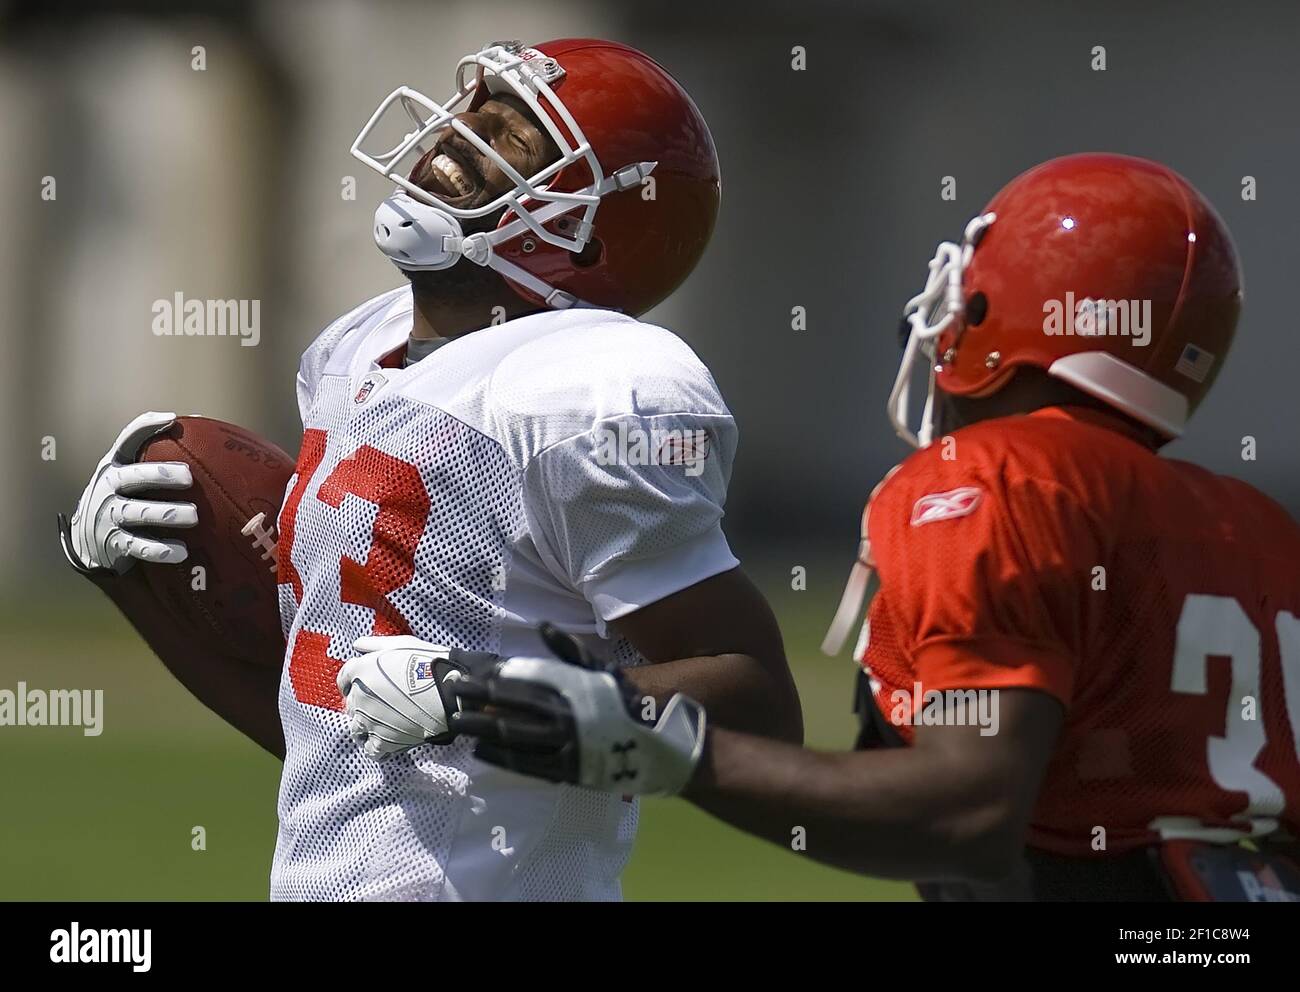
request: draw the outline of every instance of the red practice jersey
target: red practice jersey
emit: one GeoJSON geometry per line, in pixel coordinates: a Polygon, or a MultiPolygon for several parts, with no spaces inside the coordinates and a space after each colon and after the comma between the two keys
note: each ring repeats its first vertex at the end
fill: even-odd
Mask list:
{"type": "MultiPolygon", "coordinates": [[[[1103,827],[1106,853],[1119,853],[1164,837],[1265,834],[1279,824],[1300,835],[1300,528],[1282,508],[1249,485],[1152,452],[1115,417],[1082,408],[1052,408],[972,425],[911,456],[875,494],[868,512],[870,548],[880,580],[860,652],[882,713],[898,725],[901,701],[910,699],[914,724],[930,690],[1028,688],[1050,693],[1066,707],[1065,723],[1033,816],[1029,843],[1063,855],[1089,854],[1103,827]]],[[[914,725],[897,727],[908,741],[914,725]]]]}

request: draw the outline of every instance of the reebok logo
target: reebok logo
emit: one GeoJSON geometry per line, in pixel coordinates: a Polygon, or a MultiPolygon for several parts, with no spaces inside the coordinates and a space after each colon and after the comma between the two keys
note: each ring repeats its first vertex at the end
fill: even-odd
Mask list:
{"type": "Polygon", "coordinates": [[[917,500],[913,507],[910,523],[914,527],[929,523],[968,515],[976,509],[982,499],[982,490],[977,487],[962,487],[945,492],[924,495],[917,500]]]}

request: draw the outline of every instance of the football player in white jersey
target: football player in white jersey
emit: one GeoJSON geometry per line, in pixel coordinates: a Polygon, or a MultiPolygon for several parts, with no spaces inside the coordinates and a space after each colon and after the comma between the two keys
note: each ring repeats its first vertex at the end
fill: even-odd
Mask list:
{"type": "MultiPolygon", "coordinates": [[[[766,602],[740,569],[719,526],[736,446],[736,426],[707,368],[675,334],[635,318],[668,296],[693,269],[711,234],[720,197],[718,162],[707,126],[689,97],[661,65],[618,43],[572,38],[531,47],[498,42],[460,60],[454,96],[442,104],[404,86],[384,100],[353,144],[352,154],[397,186],[375,213],[375,242],[410,280],[339,318],[306,349],[296,383],[304,440],[279,518],[279,582],[287,649],[278,695],[286,749],[271,890],[274,899],[612,899],[631,848],[637,813],[631,798],[528,778],[475,760],[471,740],[449,733],[445,682],[496,658],[541,653],[538,625],[550,620],[587,654],[621,667],[648,707],[682,692],[707,706],[712,721],[798,742],[802,719],[777,625],[766,602]]],[[[183,561],[184,542],[129,533],[133,523],[193,525],[185,514],[135,507],[98,472],[72,520],[71,549],[84,567],[121,569],[131,559],[183,561]]],[[[163,415],[136,430],[142,438],[168,422],[163,415]]]]}

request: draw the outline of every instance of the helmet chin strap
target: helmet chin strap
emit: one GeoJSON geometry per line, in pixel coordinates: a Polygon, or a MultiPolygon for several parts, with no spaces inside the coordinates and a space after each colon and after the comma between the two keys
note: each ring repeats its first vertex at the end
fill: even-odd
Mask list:
{"type": "MultiPolygon", "coordinates": [[[[549,202],[532,211],[512,200],[512,210],[528,213],[530,223],[517,219],[493,231],[465,235],[459,220],[447,211],[418,199],[400,188],[383,201],[375,212],[374,235],[377,247],[400,268],[407,271],[437,271],[449,268],[462,259],[490,268],[544,300],[547,306],[555,310],[591,306],[571,294],[552,286],[521,267],[495,253],[494,246],[518,236],[577,208],[581,204],[565,201],[549,202]]],[[[600,197],[638,185],[656,166],[657,162],[641,162],[621,169],[581,193],[600,197]]],[[[592,237],[591,224],[584,224],[578,234],[579,241],[585,243],[592,237]]]]}
{"type": "Polygon", "coordinates": [[[376,246],[400,268],[406,271],[438,271],[448,269],[462,259],[490,268],[539,296],[554,310],[584,305],[577,298],[553,287],[493,252],[495,232],[480,232],[466,236],[456,217],[399,190],[384,200],[376,210],[374,231],[376,246]]]}

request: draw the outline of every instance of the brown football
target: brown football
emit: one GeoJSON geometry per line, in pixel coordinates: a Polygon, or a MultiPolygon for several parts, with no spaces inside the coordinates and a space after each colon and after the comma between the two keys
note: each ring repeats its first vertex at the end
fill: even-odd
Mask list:
{"type": "Polygon", "coordinates": [[[197,507],[198,524],[192,529],[166,531],[166,536],[179,537],[187,545],[188,559],[180,565],[150,564],[138,569],[159,603],[186,629],[211,636],[224,656],[279,669],[283,659],[284,644],[278,607],[276,569],[276,523],[285,488],[294,471],[294,460],[278,446],[238,426],[210,418],[183,415],[166,431],[148,440],[139,453],[139,461],[179,461],[190,465],[194,484],[187,490],[154,491],[140,498],[192,501],[197,507]]]}

